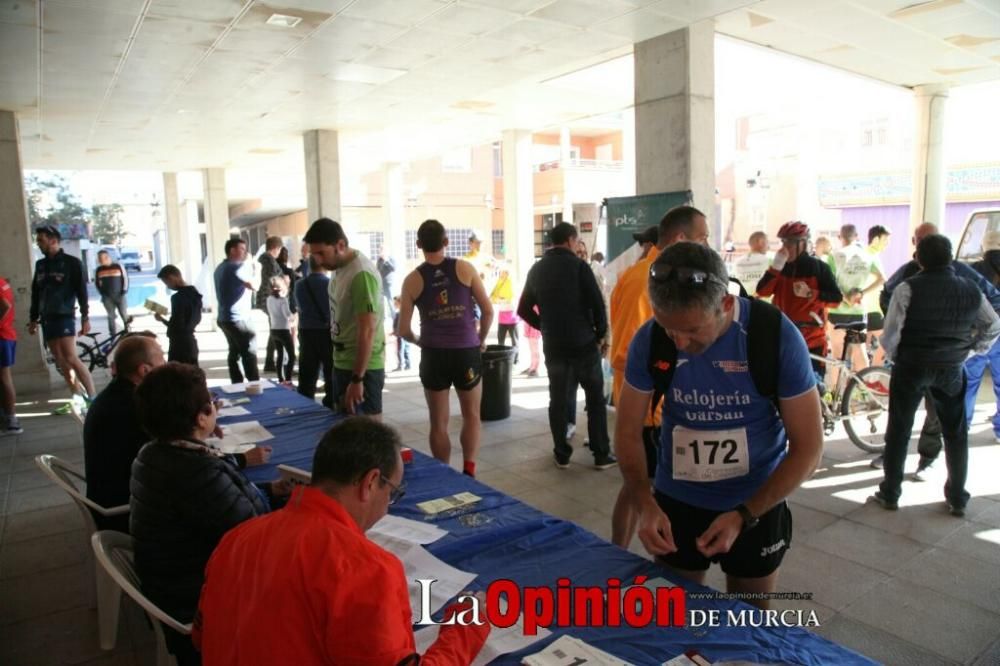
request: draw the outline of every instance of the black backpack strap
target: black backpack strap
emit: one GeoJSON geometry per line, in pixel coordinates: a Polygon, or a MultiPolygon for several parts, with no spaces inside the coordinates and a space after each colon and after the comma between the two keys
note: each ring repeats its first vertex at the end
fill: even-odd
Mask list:
{"type": "Polygon", "coordinates": [[[651,405],[651,413],[654,420],[661,398],[669,388],[675,371],[677,359],[677,348],[661,326],[654,321],[651,327],[651,334],[648,363],[648,370],[653,380],[654,387],[651,405]]]}
{"type": "Polygon", "coordinates": [[[769,399],[778,407],[778,376],[782,314],[778,308],[762,300],[751,299],[747,330],[748,369],[758,393],[769,399]]]}
{"type": "MultiPolygon", "coordinates": [[[[756,299],[749,299],[750,306],[747,329],[748,369],[758,393],[772,401],[777,410],[778,396],[777,388],[782,317],[780,310],[767,302],[756,299]]],[[[648,370],[653,380],[654,387],[651,409],[654,418],[660,401],[669,389],[676,367],[678,349],[660,325],[654,323],[652,327],[648,363],[648,370]]]]}

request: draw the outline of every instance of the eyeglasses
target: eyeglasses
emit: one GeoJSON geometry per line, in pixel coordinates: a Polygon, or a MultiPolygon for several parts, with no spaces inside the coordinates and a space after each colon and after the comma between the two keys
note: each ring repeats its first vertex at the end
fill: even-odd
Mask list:
{"type": "Polygon", "coordinates": [[[655,263],[651,266],[649,275],[652,280],[661,283],[672,281],[682,285],[702,287],[710,282],[728,289],[728,285],[717,276],[705,270],[685,267],[674,267],[664,263],[655,263]]]}
{"type": "Polygon", "coordinates": [[[391,506],[397,503],[405,494],[406,490],[406,486],[405,482],[401,483],[398,485],[392,483],[388,478],[381,474],[381,481],[390,486],[389,505],[391,506]]]}

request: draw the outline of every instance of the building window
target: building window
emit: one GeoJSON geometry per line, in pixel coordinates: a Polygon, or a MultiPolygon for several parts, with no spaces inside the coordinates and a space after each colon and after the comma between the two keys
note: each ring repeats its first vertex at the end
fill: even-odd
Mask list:
{"type": "Polygon", "coordinates": [[[371,258],[375,258],[379,256],[381,247],[382,247],[384,240],[384,232],[371,232],[368,234],[369,244],[369,252],[368,256],[371,258]]]}
{"type": "Polygon", "coordinates": [[[864,147],[871,147],[873,144],[873,131],[871,127],[867,127],[862,130],[861,145],[864,147]]]}
{"type": "Polygon", "coordinates": [[[405,256],[407,260],[414,260],[418,258],[418,249],[416,245],[417,239],[417,230],[405,230],[405,256]]]}
{"type": "Polygon", "coordinates": [[[491,232],[491,236],[492,250],[495,255],[505,254],[505,231],[502,229],[493,229],[491,232]]]}
{"type": "Polygon", "coordinates": [[[450,228],[447,230],[448,244],[446,251],[446,256],[460,258],[469,252],[469,238],[474,230],[467,228],[450,228]]]}

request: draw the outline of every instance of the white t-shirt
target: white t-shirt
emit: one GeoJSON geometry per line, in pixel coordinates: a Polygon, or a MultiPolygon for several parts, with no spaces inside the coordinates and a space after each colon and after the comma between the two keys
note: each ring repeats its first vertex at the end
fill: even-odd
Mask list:
{"type": "MultiPolygon", "coordinates": [[[[880,268],[877,258],[857,242],[847,246],[839,248],[832,253],[834,273],[838,286],[846,299],[851,290],[866,288],[875,278],[876,272],[880,272],[880,268]]],[[[830,311],[835,314],[862,314],[866,312],[865,305],[842,305],[830,311]]]]}
{"type": "Polygon", "coordinates": [[[744,286],[751,294],[755,292],[757,284],[770,265],[771,257],[769,254],[751,252],[742,257],[735,263],[734,270],[734,275],[744,286]]]}

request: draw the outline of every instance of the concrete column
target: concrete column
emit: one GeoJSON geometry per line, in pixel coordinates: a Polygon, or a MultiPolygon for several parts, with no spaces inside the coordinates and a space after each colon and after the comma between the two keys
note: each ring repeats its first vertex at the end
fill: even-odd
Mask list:
{"type": "MultiPolygon", "coordinates": [[[[186,200],[182,206],[181,219],[181,232],[183,237],[184,251],[183,256],[190,262],[192,275],[189,277],[185,275],[186,280],[194,279],[200,271],[204,261],[201,248],[201,232],[198,202],[194,200],[186,200]]],[[[209,265],[216,265],[222,259],[220,258],[209,265]]]]}
{"type": "Polygon", "coordinates": [[[191,272],[193,265],[190,252],[187,247],[188,239],[184,222],[181,213],[177,184],[177,174],[170,172],[164,172],[163,177],[165,223],[167,238],[167,246],[168,262],[178,267],[186,279],[193,279],[191,272]]]}
{"type": "Polygon", "coordinates": [[[225,184],[225,170],[220,168],[203,169],[203,204],[206,229],[206,240],[207,252],[210,265],[219,262],[225,257],[224,246],[230,236],[230,224],[228,203],[225,184]]]}
{"type": "Polygon", "coordinates": [[[560,195],[562,208],[562,220],[565,222],[573,223],[573,207],[567,183],[569,178],[568,169],[572,166],[571,149],[572,145],[570,131],[568,127],[560,127],[560,170],[563,187],[560,195]]]}
{"type": "Polygon", "coordinates": [[[711,245],[718,248],[720,243],[719,220],[712,220],[715,204],[714,50],[714,28],[711,21],[702,21],[686,28],[635,44],[635,109],[636,193],[641,194],[689,190],[693,193],[694,205],[710,217],[711,245]]]}
{"type": "Polygon", "coordinates": [[[306,178],[308,213],[310,223],[321,217],[326,217],[342,223],[341,210],[338,131],[330,130],[309,130],[303,135],[306,178]]]}
{"type": "Polygon", "coordinates": [[[387,163],[384,167],[383,197],[384,241],[389,255],[396,260],[398,275],[394,284],[397,289],[401,287],[402,279],[398,276],[404,273],[403,268],[406,256],[406,216],[404,182],[402,166],[398,163],[387,163]]]}
{"type": "Polygon", "coordinates": [[[32,252],[33,238],[27,213],[17,123],[14,112],[0,109],[0,210],[3,214],[0,224],[5,249],[1,274],[9,283],[14,295],[15,318],[14,325],[18,335],[17,351],[13,374],[16,390],[22,393],[51,391],[52,375],[45,360],[41,340],[41,330],[34,336],[28,335],[25,328],[29,320],[30,298],[34,264],[32,252]]]}
{"type": "Polygon", "coordinates": [[[945,145],[944,128],[948,87],[940,85],[926,85],[913,88],[917,118],[915,130],[915,141],[912,196],[910,210],[910,231],[923,222],[933,222],[944,232],[946,194],[945,145]]]}
{"type": "Polygon", "coordinates": [[[636,141],[635,108],[628,108],[623,111],[622,118],[622,149],[623,171],[625,175],[625,181],[629,188],[629,194],[636,194],[636,141]]]}
{"type": "Polygon", "coordinates": [[[529,268],[533,265],[535,247],[532,157],[532,134],[530,130],[515,129],[503,131],[502,154],[503,188],[503,203],[506,255],[511,264],[512,276],[516,284],[522,284],[529,268]]]}

